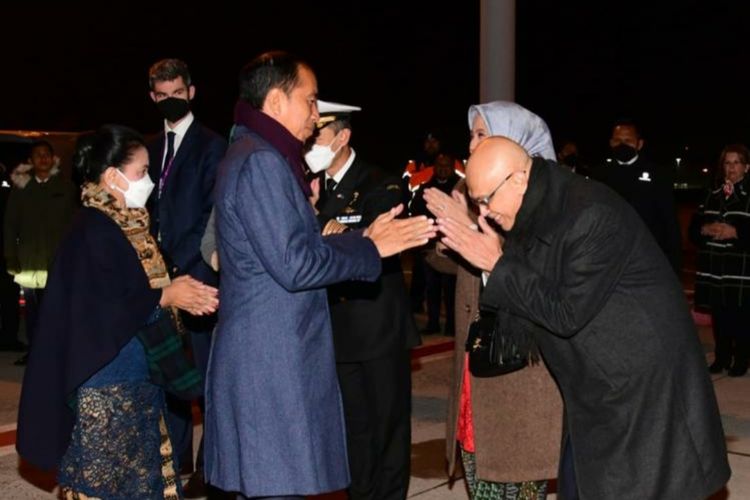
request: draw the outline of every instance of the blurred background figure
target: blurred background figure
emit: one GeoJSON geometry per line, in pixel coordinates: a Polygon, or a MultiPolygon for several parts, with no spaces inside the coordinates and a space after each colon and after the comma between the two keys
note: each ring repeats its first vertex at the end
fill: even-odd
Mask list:
{"type": "Polygon", "coordinates": [[[677,218],[675,201],[673,191],[673,176],[671,171],[646,159],[642,153],[644,141],[637,125],[632,120],[620,120],[614,124],[609,142],[611,156],[595,173],[596,178],[613,189],[631,205],[641,217],[669,261],[677,276],[680,276],[682,259],[680,227],[677,218]]]}
{"type": "Polygon", "coordinates": [[[558,164],[569,168],[574,172],[584,176],[585,177],[590,177],[591,175],[589,168],[583,161],[580,155],[576,142],[569,140],[564,140],[559,145],[557,152],[557,158],[558,164]]]}
{"type": "MultiPolygon", "coordinates": [[[[454,335],[455,325],[454,316],[456,276],[457,266],[453,260],[441,258],[436,258],[436,243],[433,241],[424,248],[416,251],[420,252],[425,279],[425,290],[428,322],[422,333],[427,334],[440,333],[440,313],[444,303],[446,314],[446,318],[443,333],[450,336],[454,335]]],[[[453,189],[461,178],[455,171],[455,157],[447,153],[438,153],[435,159],[432,178],[417,188],[412,204],[412,215],[425,215],[434,219],[435,215],[427,208],[424,198],[425,189],[434,188],[450,196],[453,189]]]]}
{"type": "Polygon", "coordinates": [[[726,369],[731,377],[743,376],[747,372],[750,353],[750,270],[747,265],[750,255],[750,197],[746,177],[750,164],[750,152],[742,143],[725,146],[719,159],[720,184],[710,191],[692,219],[689,230],[690,240],[698,246],[698,253],[694,301],[696,307],[711,310],[715,343],[715,358],[708,370],[712,373],[720,373],[726,369]]]}
{"type": "MultiPolygon", "coordinates": [[[[29,162],[16,167],[10,175],[13,185],[6,208],[4,220],[4,251],[7,271],[15,276],[15,281],[23,290],[25,301],[25,316],[26,336],[30,347],[33,342],[38,318],[39,307],[42,301],[47,280],[47,274],[58,245],[68,227],[78,203],[76,186],[60,174],[60,160],[55,156],[51,143],[37,140],[31,147],[29,162]]],[[[23,366],[28,358],[24,356],[14,363],[23,366]]]]}
{"type": "MultiPolygon", "coordinates": [[[[5,258],[0,261],[0,351],[23,351],[26,347],[18,338],[20,308],[19,303],[19,295],[20,289],[13,276],[9,274],[5,258]]],[[[8,168],[0,162],[0,221],[4,220],[7,203],[11,192],[11,186],[8,168]]],[[[4,249],[4,231],[0,231],[0,244],[4,249]]]]}

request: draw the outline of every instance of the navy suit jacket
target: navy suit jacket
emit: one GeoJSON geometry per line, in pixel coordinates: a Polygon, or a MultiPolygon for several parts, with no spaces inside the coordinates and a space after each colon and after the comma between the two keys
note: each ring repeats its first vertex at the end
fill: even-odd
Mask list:
{"type": "Polygon", "coordinates": [[[149,145],[150,176],[157,185],[147,203],[151,219],[151,230],[155,237],[160,233],[159,245],[173,275],[188,274],[208,284],[216,284],[216,274],[204,262],[200,253],[200,245],[213,204],[213,190],[216,177],[216,168],[226,151],[227,143],[223,138],[195,120],[188,129],[176,154],[162,193],[159,198],[158,187],[165,147],[165,134],[163,130],[149,145]]]}

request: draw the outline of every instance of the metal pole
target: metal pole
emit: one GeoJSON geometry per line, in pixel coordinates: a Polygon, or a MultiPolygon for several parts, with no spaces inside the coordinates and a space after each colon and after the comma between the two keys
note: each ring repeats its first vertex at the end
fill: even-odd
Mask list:
{"type": "Polygon", "coordinates": [[[480,102],[486,102],[497,100],[506,100],[513,101],[515,96],[515,0],[480,0],[480,102]]]}

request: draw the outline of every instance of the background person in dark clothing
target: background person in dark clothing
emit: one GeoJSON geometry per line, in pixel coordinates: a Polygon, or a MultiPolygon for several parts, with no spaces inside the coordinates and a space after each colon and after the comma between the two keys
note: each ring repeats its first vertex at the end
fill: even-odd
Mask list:
{"type": "MultiPolygon", "coordinates": [[[[148,206],[152,221],[151,229],[167,262],[171,275],[187,275],[211,285],[217,285],[218,276],[203,260],[200,253],[200,245],[213,204],[213,190],[218,162],[223,158],[227,145],[223,138],[197,121],[190,110],[190,102],[196,94],[187,65],[179,59],[164,59],[154,64],[149,71],[150,96],[164,119],[162,132],[149,144],[150,175],[157,185],[150,197],[148,206]]],[[[183,474],[193,472],[192,415],[190,403],[167,395],[168,421],[183,474]]],[[[205,375],[213,326],[216,317],[200,318],[186,314],[184,319],[194,360],[199,370],[205,375]]],[[[203,457],[201,439],[193,476],[184,491],[188,498],[204,495],[202,463],[203,457]]]]}
{"type": "MultiPolygon", "coordinates": [[[[422,333],[428,334],[440,332],[440,320],[441,302],[445,304],[446,316],[446,322],[443,330],[445,335],[454,335],[455,327],[454,313],[455,307],[456,269],[451,259],[430,259],[436,250],[434,241],[424,249],[420,249],[425,277],[426,289],[428,323],[422,333]],[[445,262],[451,265],[450,269],[436,264],[445,262]]],[[[455,185],[460,179],[454,168],[455,162],[455,157],[446,153],[440,153],[435,157],[434,173],[431,180],[421,185],[416,194],[412,203],[412,213],[416,215],[425,215],[431,218],[435,216],[427,209],[424,197],[424,189],[435,188],[450,196],[455,185]]]]}
{"type": "Polygon", "coordinates": [[[631,205],[641,217],[670,262],[677,275],[680,275],[682,259],[680,226],[677,219],[673,189],[673,175],[669,170],[650,161],[640,153],[645,143],[635,122],[623,120],[614,125],[609,143],[611,151],[611,158],[595,172],[595,178],[611,187],[631,205]]]}

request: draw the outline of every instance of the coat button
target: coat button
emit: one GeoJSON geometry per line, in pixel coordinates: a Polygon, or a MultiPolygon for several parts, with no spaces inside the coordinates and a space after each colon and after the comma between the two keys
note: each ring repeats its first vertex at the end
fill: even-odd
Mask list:
{"type": "Polygon", "coordinates": [[[470,304],[466,304],[465,307],[465,312],[469,313],[470,311],[471,313],[471,306],[470,304]]]}

